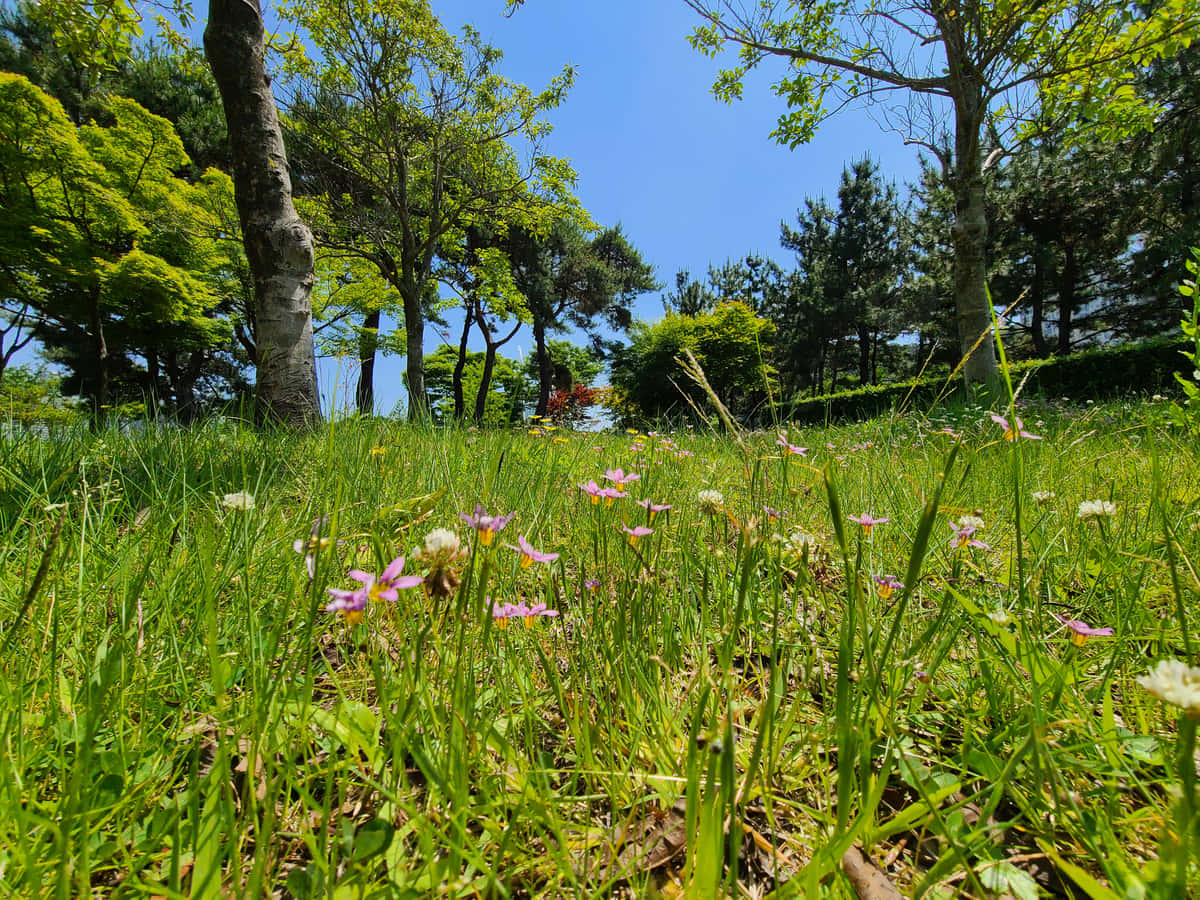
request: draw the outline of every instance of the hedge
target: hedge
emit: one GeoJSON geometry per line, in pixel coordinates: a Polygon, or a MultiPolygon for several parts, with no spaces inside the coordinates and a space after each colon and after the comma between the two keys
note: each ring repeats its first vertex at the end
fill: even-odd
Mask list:
{"type": "MultiPolygon", "coordinates": [[[[1158,339],[1141,343],[1089,350],[1067,356],[1018,362],[1010,367],[1014,388],[1025,379],[1022,397],[1039,396],[1077,400],[1138,393],[1174,392],[1176,385],[1173,373],[1186,365],[1180,353],[1191,345],[1176,339],[1158,339]]],[[[791,406],[786,417],[800,424],[866,419],[897,408],[908,398],[905,409],[929,409],[942,397],[962,396],[961,381],[948,386],[944,378],[929,378],[920,380],[912,379],[797,400],[791,406]]]]}

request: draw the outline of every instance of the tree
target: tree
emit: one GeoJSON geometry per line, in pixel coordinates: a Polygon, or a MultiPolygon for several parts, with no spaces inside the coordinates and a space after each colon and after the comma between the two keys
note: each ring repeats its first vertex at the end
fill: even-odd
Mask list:
{"type": "Polygon", "coordinates": [[[328,0],[313,4],[293,4],[285,11],[309,36],[324,58],[321,65],[305,61],[297,65],[305,82],[291,109],[293,124],[307,145],[306,155],[325,158],[324,172],[337,172],[337,179],[313,195],[328,206],[319,231],[323,244],[370,259],[402,298],[410,417],[419,418],[427,412],[423,363],[424,328],[438,256],[464,241],[467,228],[520,224],[538,232],[550,218],[575,205],[570,193],[575,177],[568,164],[541,153],[540,145],[549,128],[543,116],[563,100],[574,76],[568,67],[540,93],[506,80],[494,71],[502,56],[469,27],[459,40],[446,31],[426,0],[328,0]],[[520,143],[523,156],[511,145],[520,143]]]}
{"type": "Polygon", "coordinates": [[[294,210],[288,166],[275,103],[265,66],[264,26],[258,0],[211,0],[204,36],[205,51],[222,97],[229,139],[236,198],[245,249],[254,284],[257,361],[256,422],[276,421],[293,427],[309,427],[321,421],[312,330],[311,293],[314,280],[314,252],[311,232],[294,210]]]}
{"type": "Polygon", "coordinates": [[[743,303],[731,301],[718,304],[713,311],[694,317],[670,313],[657,323],[636,322],[631,328],[631,343],[617,352],[612,363],[612,384],[617,393],[619,407],[626,421],[642,423],[663,417],[691,418],[693,406],[703,409],[708,402],[701,390],[688,379],[677,361],[686,350],[693,352],[712,388],[733,414],[747,421],[757,412],[775,387],[772,370],[768,365],[775,328],[771,322],[756,315],[743,303]]]}
{"type": "Polygon", "coordinates": [[[66,352],[77,375],[70,387],[89,396],[94,421],[100,421],[108,404],[115,358],[131,351],[140,352],[151,365],[160,353],[211,347],[228,336],[228,325],[210,314],[218,301],[210,286],[219,261],[215,247],[194,226],[205,215],[200,189],[173,176],[187,159],[170,123],[149,113],[131,100],[110,97],[104,110],[112,124],[74,127],[60,104],[21,76],[0,73],[0,245],[5,251],[0,262],[0,298],[12,314],[32,322],[43,343],[66,352]]]}
{"type": "Polygon", "coordinates": [[[886,104],[897,95],[909,101],[884,109],[887,123],[937,155],[955,199],[954,243],[954,294],[960,351],[968,358],[963,369],[968,380],[995,385],[997,370],[990,330],[992,313],[987,291],[987,218],[985,209],[983,136],[1002,134],[1024,112],[1039,104],[1052,115],[1086,116],[1111,135],[1149,126],[1153,112],[1127,83],[1130,73],[1154,58],[1172,55],[1190,42],[1200,24],[1195,5],[1184,0],[1168,0],[1144,10],[1116,0],[1019,0],[999,4],[980,0],[919,0],[915,2],[839,0],[813,5],[742,2],[738,0],[684,0],[705,21],[690,38],[697,49],[715,57],[729,42],[740,48],[737,65],[720,73],[713,91],[726,101],[741,96],[744,75],[767,58],[786,59],[789,71],[774,87],[791,111],[780,117],[774,137],[791,146],[807,141],[826,114],[825,99],[832,92],[846,103],[886,104]]]}
{"type": "Polygon", "coordinates": [[[692,279],[687,268],[676,271],[674,290],[668,290],[662,297],[664,311],[687,316],[696,316],[711,310],[716,302],[716,297],[701,281],[692,279]]]}

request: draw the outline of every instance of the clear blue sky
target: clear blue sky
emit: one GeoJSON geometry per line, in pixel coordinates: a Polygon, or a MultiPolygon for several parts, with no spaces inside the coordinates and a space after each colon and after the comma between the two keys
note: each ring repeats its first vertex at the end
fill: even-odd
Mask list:
{"type": "MultiPolygon", "coordinates": [[[[664,284],[672,284],[676,270],[685,268],[702,278],[709,265],[757,251],[790,266],[790,255],[779,246],[779,222],[792,219],[806,196],[835,195],[843,166],[867,152],[880,163],[884,177],[901,185],[917,178],[917,151],[883,130],[860,110],[847,110],[824,124],[813,142],[791,151],[768,138],[784,105],[769,89],[783,69],[770,64],[747,84],[745,99],[730,106],[715,100],[709,91],[718,64],[692,50],[686,39],[698,17],[680,0],[531,0],[510,19],[502,15],[503,0],[433,0],[446,28],[456,31],[468,21],[506,55],[500,71],[534,88],[543,86],[569,62],[577,68],[577,83],[565,105],[554,111],[547,152],[571,159],[579,175],[578,197],[601,225],[621,224],[664,284]]],[[[388,413],[402,395],[403,359],[381,359],[376,384],[380,410],[388,413]]],[[[661,316],[660,294],[642,296],[636,312],[647,320],[661,316]]],[[[530,352],[532,338],[525,329],[503,350],[508,357],[530,352]]],[[[339,372],[343,397],[349,372],[339,372]]],[[[332,379],[332,367],[326,366],[325,383],[332,379]]]]}

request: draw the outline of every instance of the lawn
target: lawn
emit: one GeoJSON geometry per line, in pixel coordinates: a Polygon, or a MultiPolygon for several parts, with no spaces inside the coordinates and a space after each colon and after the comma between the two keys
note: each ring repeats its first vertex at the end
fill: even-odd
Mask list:
{"type": "Polygon", "coordinates": [[[1200,446],[1169,426],[1160,401],[1078,406],[1032,402],[1018,410],[1028,436],[1011,441],[984,408],[969,406],[848,426],[750,434],[617,434],[422,428],[381,420],[343,420],[311,436],[259,433],[231,423],[43,436],[10,431],[0,441],[0,896],[585,897],[866,897],[862,879],[884,879],[906,896],[1181,896],[1198,891],[1194,719],[1181,712],[1189,684],[1146,674],[1161,660],[1197,661],[1200,446]]]}

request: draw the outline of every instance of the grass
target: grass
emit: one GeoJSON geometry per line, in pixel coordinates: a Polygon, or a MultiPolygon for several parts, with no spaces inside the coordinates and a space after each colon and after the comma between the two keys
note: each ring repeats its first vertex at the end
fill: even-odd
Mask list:
{"type": "Polygon", "coordinates": [[[789,433],[809,454],[782,456],[774,434],[748,436],[748,453],[721,437],[428,430],[379,421],[339,421],[312,437],[256,433],[228,424],[44,437],[8,432],[0,453],[0,896],[586,897],[599,896],[854,896],[840,863],[858,845],[907,896],[1183,896],[1197,891],[1194,724],[1136,683],[1159,658],[1195,662],[1200,453],[1151,402],[1082,407],[1025,407],[1022,418],[1044,440],[1007,442],[980,408],[789,433]],[[435,527],[456,530],[464,550],[440,585],[370,606],[360,626],[327,612],[327,587],[353,587],[348,568],[380,572],[394,556],[407,556],[405,574],[426,574],[430,559],[412,553],[435,527]],[[613,505],[593,504],[578,485],[618,466],[642,475],[613,505]],[[518,516],[486,548],[458,516],[478,503],[518,516]],[[558,618],[493,620],[490,603],[546,603],[558,618]],[[953,546],[950,521],[980,516],[985,548],[953,546]],[[519,534],[558,559],[523,567],[512,548],[519,534]],[[1058,617],[1114,629],[1078,646],[1058,617]],[[1111,500],[1116,515],[1086,522],[1076,512],[1085,500],[1111,500]],[[310,575],[294,541],[328,537],[310,575]],[[888,518],[865,535],[849,514],[888,518]],[[253,510],[222,504],[235,491],[253,495],[253,510]],[[652,520],[633,497],[672,505],[652,520]],[[632,546],[621,525],[653,527],[632,546]],[[705,489],[724,495],[719,508],[701,508],[705,489]],[[889,594],[874,579],[887,574],[905,585],[889,594]]]}

